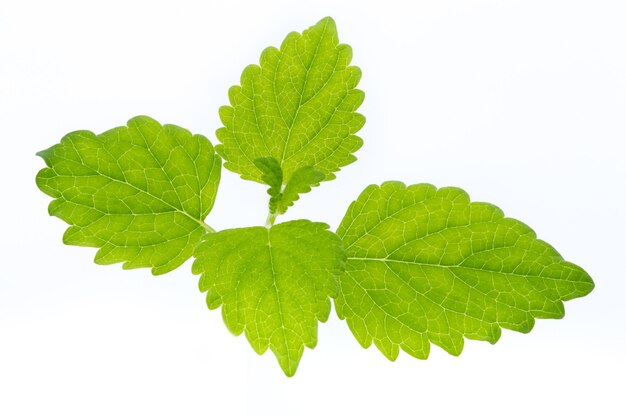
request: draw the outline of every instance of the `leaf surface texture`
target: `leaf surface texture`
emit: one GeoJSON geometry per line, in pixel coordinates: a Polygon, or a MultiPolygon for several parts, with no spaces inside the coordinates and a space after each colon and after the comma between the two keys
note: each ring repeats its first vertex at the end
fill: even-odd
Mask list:
{"type": "Polygon", "coordinates": [[[359,68],[351,66],[352,50],[350,46],[339,43],[335,22],[328,16],[301,34],[293,32],[288,35],[279,49],[272,47],[265,49],[261,55],[260,64],[246,67],[241,77],[241,85],[232,87],[229,92],[230,105],[220,108],[220,117],[224,126],[215,132],[222,144],[215,147],[224,160],[226,168],[241,175],[242,178],[264,183],[264,174],[254,162],[259,158],[272,157],[281,166],[284,182],[288,182],[297,170],[303,167],[311,167],[323,174],[325,180],[332,180],[336,171],[355,160],[353,153],[361,147],[363,141],[355,135],[364,124],[364,117],[356,112],[363,100],[365,94],[356,88],[361,76],[359,68]]]}
{"type": "Polygon", "coordinates": [[[154,274],[161,274],[173,270],[188,259],[204,234],[211,230],[203,221],[213,207],[220,179],[221,161],[210,142],[204,136],[192,134],[185,129],[172,125],[163,125],[144,115],[130,120],[126,126],[118,127],[98,135],[88,131],[76,131],[65,136],[60,143],[38,153],[48,165],[37,174],[38,188],[55,199],[49,204],[49,213],[67,222],[70,226],[62,237],[66,244],[99,248],[95,258],[95,263],[104,264],[124,262],[123,268],[151,267],[154,274]]]}
{"type": "Polygon", "coordinates": [[[352,332],[362,346],[367,347],[373,342],[384,355],[394,361],[401,348],[413,356],[424,359],[428,356],[432,342],[454,355],[461,354],[465,338],[496,342],[505,328],[521,332],[530,332],[536,318],[561,318],[564,314],[563,301],[587,295],[595,286],[588,274],[579,267],[564,260],[553,247],[538,238],[529,227],[518,221],[504,216],[501,210],[491,204],[471,202],[465,192],[457,188],[436,188],[428,183],[408,186],[398,182],[389,182],[379,186],[369,186],[350,206],[337,232],[343,241],[347,255],[346,272],[340,280],[340,292],[335,302],[339,317],[345,318],[352,332]]]}
{"type": "Polygon", "coordinates": [[[243,331],[256,353],[262,354],[269,347],[276,356],[281,367],[288,376],[292,376],[295,372],[305,347],[314,348],[317,342],[317,322],[327,320],[330,310],[330,297],[336,297],[337,279],[343,270],[345,257],[341,243],[335,234],[327,230],[328,226],[322,223],[313,223],[307,220],[297,220],[276,225],[270,228],[252,227],[226,230],[207,235],[196,251],[193,272],[200,275],[200,290],[207,293],[207,304],[210,309],[222,308],[222,315],[228,330],[239,336],[243,331]]]}

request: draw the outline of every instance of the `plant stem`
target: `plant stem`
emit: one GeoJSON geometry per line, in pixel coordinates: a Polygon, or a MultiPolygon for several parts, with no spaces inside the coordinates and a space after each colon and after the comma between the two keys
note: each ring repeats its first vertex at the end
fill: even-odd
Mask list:
{"type": "Polygon", "coordinates": [[[205,230],[206,232],[211,233],[215,233],[216,231],[210,226],[204,222],[203,221],[199,221],[199,222],[205,230]]]}
{"type": "Polygon", "coordinates": [[[268,214],[266,221],[266,227],[269,228],[273,226],[276,218],[278,214],[276,213],[272,213],[271,210],[268,214]]]}

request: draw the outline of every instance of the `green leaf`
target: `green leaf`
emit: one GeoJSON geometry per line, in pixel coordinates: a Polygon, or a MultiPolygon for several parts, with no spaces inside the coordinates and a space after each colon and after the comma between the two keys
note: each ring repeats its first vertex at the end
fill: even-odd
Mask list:
{"type": "Polygon", "coordinates": [[[221,160],[207,139],[174,125],[161,125],[150,117],[140,116],[130,120],[127,127],[118,127],[98,135],[88,131],[76,131],[65,136],[60,143],[38,153],[45,161],[48,167],[39,172],[36,179],[38,188],[55,199],[49,204],[49,213],[71,224],[62,238],[66,244],[99,248],[94,261],[99,264],[124,263],[123,268],[151,267],[154,275],[172,271],[188,259],[203,236],[212,229],[203,222],[213,206],[220,178],[221,160]]]}
{"type": "Polygon", "coordinates": [[[501,327],[527,333],[533,328],[535,318],[561,318],[564,314],[563,301],[586,295],[595,287],[588,274],[578,266],[565,261],[553,247],[537,238],[531,228],[516,220],[505,217],[500,209],[487,203],[471,203],[467,194],[458,188],[437,188],[427,184],[406,186],[398,182],[389,182],[379,186],[369,186],[350,207],[338,230],[347,252],[346,273],[340,280],[340,293],[335,302],[339,317],[345,318],[352,332],[363,347],[368,347],[373,341],[380,351],[392,361],[396,358],[401,348],[411,355],[424,359],[429,355],[430,341],[454,355],[460,354],[464,343],[463,337],[495,343],[501,335],[501,327]]]}
{"type": "Polygon", "coordinates": [[[283,177],[282,170],[277,160],[272,157],[262,157],[254,159],[254,163],[262,173],[261,179],[264,183],[270,186],[270,190],[267,192],[272,196],[277,196],[281,191],[283,177]]]}
{"type": "MultiPolygon", "coordinates": [[[[282,177],[283,179],[282,169],[274,157],[261,157],[255,159],[254,163],[262,173],[262,177],[263,182],[270,186],[267,192],[270,196],[269,204],[269,209],[270,215],[274,215],[277,211],[278,207],[278,203],[282,198],[282,177]]],[[[276,217],[274,216],[272,220],[276,217]]]]}
{"type": "Polygon", "coordinates": [[[270,228],[254,227],[226,230],[207,235],[194,253],[193,273],[201,275],[199,289],[207,292],[207,305],[211,310],[222,306],[222,315],[227,328],[237,336],[243,332],[256,352],[262,354],[269,346],[286,375],[292,376],[296,370],[305,346],[312,348],[317,344],[317,321],[327,321],[330,309],[329,297],[337,296],[337,277],[342,273],[345,257],[341,242],[335,234],[327,230],[328,226],[322,223],[313,223],[306,220],[298,220],[279,224],[270,228]]]}
{"type": "Polygon", "coordinates": [[[363,141],[354,134],[364,125],[365,117],[355,112],[363,101],[364,93],[355,88],[362,74],[357,67],[349,65],[352,57],[351,46],[339,44],[335,22],[328,16],[301,34],[293,32],[286,37],[279,50],[273,47],[265,49],[261,55],[260,64],[246,67],[241,77],[241,86],[234,86],[229,91],[230,106],[220,108],[220,117],[224,126],[215,133],[222,144],[216,146],[217,152],[225,159],[225,167],[247,179],[264,183],[263,177],[266,173],[255,164],[256,158],[271,157],[277,161],[282,170],[284,180],[288,182],[299,168],[309,166],[325,175],[325,181],[335,178],[334,172],[355,160],[353,153],[361,147],[363,141]]]}
{"type": "Polygon", "coordinates": [[[276,214],[284,214],[290,206],[299,199],[299,195],[310,191],[312,186],[317,186],[325,178],[324,174],[309,166],[302,167],[294,173],[283,189],[282,184],[282,171],[276,159],[272,157],[261,157],[254,160],[255,165],[261,170],[263,182],[270,186],[267,192],[271,197],[269,202],[270,220],[272,225],[276,214]]]}
{"type": "Polygon", "coordinates": [[[287,211],[288,207],[292,206],[299,198],[299,194],[308,193],[311,189],[311,187],[319,185],[320,182],[324,180],[325,176],[324,174],[310,166],[306,166],[297,170],[286,185],[282,194],[282,197],[278,204],[278,213],[283,214],[287,211]]]}

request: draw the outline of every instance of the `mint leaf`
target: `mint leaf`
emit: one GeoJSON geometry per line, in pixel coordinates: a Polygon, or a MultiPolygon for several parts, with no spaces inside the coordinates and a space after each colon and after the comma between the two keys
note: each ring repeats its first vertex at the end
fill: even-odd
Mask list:
{"type": "Polygon", "coordinates": [[[471,203],[466,193],[458,188],[437,188],[427,184],[406,186],[398,182],[388,182],[380,186],[370,186],[352,203],[337,232],[342,239],[347,252],[346,273],[340,280],[340,292],[335,302],[339,317],[345,318],[352,332],[363,347],[367,347],[373,342],[384,355],[394,361],[401,348],[413,356],[424,359],[429,355],[430,341],[454,355],[460,354],[463,347],[463,337],[495,343],[501,335],[501,327],[527,333],[533,328],[535,318],[561,318],[564,314],[563,301],[586,295],[595,287],[588,274],[578,266],[563,260],[557,251],[545,242],[538,239],[531,229],[519,221],[505,217],[500,209],[487,203],[471,203]]]}
{"type": "Polygon", "coordinates": [[[99,248],[94,261],[99,264],[124,263],[123,268],[151,267],[154,275],[172,271],[188,259],[204,234],[213,230],[203,222],[213,206],[220,178],[221,162],[207,138],[173,125],[161,125],[150,117],[140,116],[130,120],[127,127],[118,127],[98,135],[88,131],[76,131],[65,136],[60,143],[38,153],[45,161],[48,167],[39,172],[36,179],[38,188],[55,199],[49,204],[49,213],[67,222],[70,226],[62,238],[66,244],[99,248]]]}
{"type": "Polygon", "coordinates": [[[267,191],[271,197],[269,202],[270,222],[272,226],[276,215],[285,213],[289,207],[293,205],[299,198],[300,194],[309,192],[313,186],[317,186],[325,178],[324,174],[309,166],[299,168],[292,176],[283,189],[282,182],[283,175],[282,170],[274,157],[263,157],[255,159],[254,163],[262,173],[262,181],[271,187],[267,191]]]}
{"type": "Polygon", "coordinates": [[[261,179],[264,183],[270,186],[270,190],[267,191],[272,196],[278,195],[281,191],[283,179],[282,169],[281,169],[280,165],[276,159],[272,157],[262,157],[254,159],[255,166],[260,170],[262,174],[261,179]]]}
{"type": "Polygon", "coordinates": [[[283,176],[281,167],[274,157],[262,157],[254,159],[254,163],[262,173],[261,180],[271,187],[267,191],[270,196],[269,207],[270,216],[274,215],[272,218],[272,225],[278,208],[278,204],[282,197],[282,184],[283,176]]]}
{"type": "Polygon", "coordinates": [[[353,153],[361,147],[363,141],[354,134],[364,125],[364,117],[355,112],[363,101],[364,93],[355,88],[362,74],[357,67],[349,65],[352,57],[351,46],[339,44],[335,22],[328,16],[301,34],[293,32],[286,37],[279,50],[273,47],[265,49],[261,55],[260,64],[246,67],[241,77],[241,86],[234,86],[229,91],[230,106],[220,108],[220,117],[224,126],[215,132],[222,144],[216,146],[217,152],[225,159],[225,167],[249,180],[264,182],[263,177],[266,173],[255,164],[256,158],[271,157],[275,159],[282,170],[284,181],[289,181],[298,169],[309,166],[322,173],[325,181],[335,178],[334,172],[355,160],[353,153]]]}
{"type": "Polygon", "coordinates": [[[339,238],[322,223],[313,223],[306,220],[298,220],[279,224],[270,228],[254,227],[227,230],[206,235],[194,254],[196,258],[192,268],[194,274],[201,274],[199,289],[207,294],[207,305],[211,310],[222,306],[222,315],[228,330],[239,336],[243,331],[256,353],[262,354],[269,346],[286,375],[292,376],[295,372],[305,347],[314,348],[317,342],[317,321],[327,321],[330,309],[329,297],[337,296],[337,277],[342,273],[345,255],[339,238]]]}
{"type": "Polygon", "coordinates": [[[287,211],[288,207],[292,206],[299,198],[299,194],[307,193],[311,191],[311,187],[319,185],[320,182],[324,180],[325,175],[311,166],[304,166],[295,171],[288,183],[286,184],[277,208],[278,213],[283,214],[287,211]]]}

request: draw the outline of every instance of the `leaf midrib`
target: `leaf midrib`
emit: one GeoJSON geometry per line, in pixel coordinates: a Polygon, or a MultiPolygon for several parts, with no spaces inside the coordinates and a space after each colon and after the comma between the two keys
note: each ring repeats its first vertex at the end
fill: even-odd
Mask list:
{"type": "MultiPolygon", "coordinates": [[[[305,66],[305,79],[303,85],[302,90],[299,96],[299,100],[296,112],[289,127],[287,136],[281,157],[280,162],[281,167],[282,167],[286,154],[292,134],[293,129],[301,108],[304,95],[304,91],[306,90],[310,72],[314,62],[319,52],[320,46],[325,35],[328,25],[328,21],[326,21],[322,30],[319,41],[317,45],[309,66],[305,66]]],[[[294,49],[296,49],[295,53],[297,54],[297,40],[301,39],[301,37],[294,41],[294,49]]],[[[274,88],[275,86],[275,76],[274,78],[274,88]]]]}
{"type": "MultiPolygon", "coordinates": [[[[512,272],[507,272],[488,269],[465,266],[461,264],[446,265],[431,263],[421,262],[405,261],[386,258],[377,258],[355,257],[348,256],[346,260],[366,261],[370,261],[388,263],[398,263],[419,266],[425,266],[452,269],[454,268],[471,270],[482,272],[486,272],[517,276],[528,279],[530,277],[540,277],[543,279],[558,282],[568,281],[566,280],[539,275],[531,274],[523,274],[512,272]]],[[[552,263],[548,266],[554,265],[556,263],[561,263],[566,261],[552,263]]],[[[585,281],[572,281],[582,283],[585,281]]]]}
{"type": "MultiPolygon", "coordinates": [[[[100,176],[103,177],[111,181],[111,182],[126,185],[137,191],[150,197],[160,202],[169,207],[174,211],[178,212],[191,219],[197,223],[210,234],[216,231],[213,228],[200,219],[196,218],[190,214],[174,206],[170,203],[140,188],[129,182],[123,181],[120,180],[105,174],[101,172],[96,168],[86,165],[81,159],[82,165],[96,173],[98,175],[59,175],[55,169],[51,167],[49,167],[55,174],[58,177],[69,177],[74,178],[100,176]]],[[[59,156],[58,158],[70,162],[75,163],[76,161],[59,156]]],[[[66,201],[74,203],[74,202],[63,197],[62,198],[66,201]]],[[[78,148],[77,150],[73,143],[72,146],[78,153],[78,148]]]]}
{"type": "MultiPolygon", "coordinates": [[[[276,299],[278,311],[280,319],[280,325],[281,331],[283,338],[283,342],[285,346],[287,363],[288,368],[291,373],[291,369],[292,361],[290,351],[290,347],[287,339],[285,323],[283,315],[283,310],[280,298],[280,292],[278,288],[277,281],[278,274],[275,268],[274,263],[272,251],[271,236],[271,228],[267,228],[268,255],[269,255],[270,266],[272,274],[272,286],[276,295],[276,299]]],[[[271,340],[269,340],[269,341],[271,345],[271,340]]]]}

